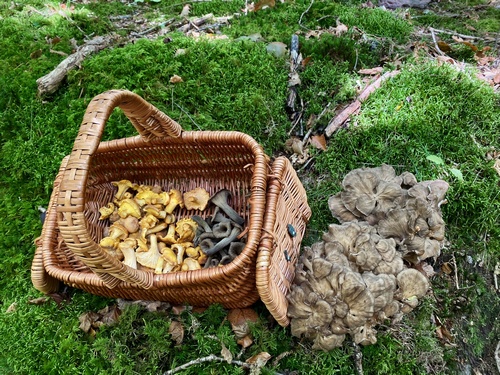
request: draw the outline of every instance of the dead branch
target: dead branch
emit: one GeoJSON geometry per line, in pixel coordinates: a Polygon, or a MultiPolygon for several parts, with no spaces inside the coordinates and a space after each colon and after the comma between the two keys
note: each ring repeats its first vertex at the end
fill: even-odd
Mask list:
{"type": "Polygon", "coordinates": [[[435,34],[434,33],[434,29],[432,28],[430,28],[431,34],[434,44],[436,51],[441,55],[445,55],[443,51],[442,52],[438,45],[435,34]]]}
{"type": "Polygon", "coordinates": [[[177,28],[177,31],[184,32],[184,33],[192,29],[193,28],[197,29],[196,28],[204,24],[208,21],[212,20],[215,16],[211,13],[210,13],[200,17],[192,20],[188,20],[185,24],[177,28]]]}
{"type": "Polygon", "coordinates": [[[352,103],[331,120],[325,130],[325,134],[328,138],[345,123],[349,118],[353,114],[359,110],[362,102],[366,100],[374,91],[380,87],[382,83],[391,78],[399,74],[399,71],[392,71],[384,74],[378,78],[372,83],[366,86],[365,88],[353,103],[352,103]]]}
{"type": "Polygon", "coordinates": [[[454,35],[464,39],[481,40],[487,40],[491,38],[485,38],[474,36],[461,34],[454,31],[448,30],[444,30],[433,28],[429,28],[432,34],[432,31],[439,33],[447,34],[450,35],[454,35]]]}
{"type": "Polygon", "coordinates": [[[36,81],[38,86],[38,95],[42,97],[46,95],[54,93],[59,87],[65,78],[68,72],[73,69],[80,66],[83,60],[88,56],[108,47],[116,38],[114,34],[102,37],[100,36],[94,38],[83,45],[77,51],[66,58],[53,70],[48,74],[40,78],[36,81]]]}
{"type": "MultiPolygon", "coordinates": [[[[42,97],[56,92],[70,70],[80,67],[81,63],[86,57],[98,52],[112,45],[119,37],[115,34],[103,36],[99,36],[92,39],[80,47],[76,47],[76,52],[70,55],[65,59],[53,70],[48,74],[40,78],[36,81],[38,86],[38,95],[42,97]]],[[[171,18],[160,24],[156,25],[141,32],[131,32],[130,37],[142,37],[156,31],[161,28],[166,28],[166,33],[176,30],[183,32],[193,29],[202,30],[198,27],[203,25],[207,22],[212,20],[216,22],[210,25],[206,25],[203,29],[209,28],[214,29],[228,23],[233,16],[215,17],[210,13],[198,18],[192,19],[191,20],[184,18],[180,20],[177,18],[171,18]]],[[[62,53],[51,49],[51,53],[63,54],[62,53]]],[[[209,0],[195,0],[198,1],[211,1],[209,0]]]]}
{"type": "MultiPolygon", "coordinates": [[[[191,366],[207,362],[227,362],[227,360],[221,357],[211,354],[211,355],[193,360],[175,368],[168,371],[163,374],[168,375],[174,374],[183,370],[191,366]]],[[[251,365],[247,363],[236,360],[229,361],[229,363],[249,369],[251,368],[251,365]]]]}

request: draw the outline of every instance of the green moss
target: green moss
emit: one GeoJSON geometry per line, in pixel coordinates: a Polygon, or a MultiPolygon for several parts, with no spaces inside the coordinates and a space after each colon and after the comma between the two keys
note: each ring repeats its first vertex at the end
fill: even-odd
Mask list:
{"type": "MultiPolygon", "coordinates": [[[[98,310],[114,301],[71,289],[71,302],[58,309],[53,302],[38,306],[27,303],[41,294],[30,283],[30,267],[34,251],[33,241],[41,234],[38,206],[46,206],[61,159],[70,152],[88,102],[96,95],[113,88],[132,89],[189,129],[238,130],[256,137],[269,155],[286,154],[283,147],[291,126],[285,110],[289,66],[286,58],[278,59],[266,53],[266,44],[274,40],[289,44],[292,34],[299,34],[301,55],[309,61],[301,68],[299,92],[304,104],[304,121],[331,105],[318,127],[323,129],[332,117],[334,108],[355,98],[359,68],[379,66],[390,60],[412,61],[405,48],[415,27],[432,26],[480,36],[498,31],[498,10],[485,5],[485,0],[457,4],[437,3],[432,13],[409,9],[412,18],[400,18],[405,13],[362,8],[363,1],[310,1],[278,2],[274,8],[243,14],[244,1],[190,2],[192,17],[212,13],[216,16],[239,14],[220,30],[230,38],[226,40],[193,39],[174,32],[171,43],[146,39],[104,51],[85,60],[80,69],[72,71],[57,93],[43,100],[36,97],[36,79],[50,72],[64,57],[50,52],[51,48],[71,54],[73,38],[80,45],[90,37],[117,31],[124,37],[129,30],[116,30],[108,17],[143,13],[154,23],[179,15],[183,5],[175,0],[131,4],[105,1],[69,4],[75,8],[62,14],[61,2],[22,0],[0,3],[0,175],[0,248],[3,256],[0,265],[0,335],[0,366],[2,373],[109,374],[159,373],[206,355],[220,353],[222,341],[235,357],[241,352],[222,307],[214,305],[200,315],[186,312],[180,316],[147,312],[135,305],[125,310],[116,326],[101,328],[93,338],[79,330],[78,317],[85,312],[98,310]],[[307,31],[335,26],[337,20],[350,28],[343,36],[306,37],[307,31]],[[172,320],[178,320],[186,330],[182,346],[176,346],[168,332],[172,320]],[[263,42],[234,41],[239,37],[260,32],[263,42]],[[175,85],[168,82],[175,73],[185,81],[175,85]],[[46,41],[57,36],[62,40],[53,47],[46,41]],[[454,18],[442,12],[471,13],[454,18]],[[14,313],[4,313],[12,303],[18,303],[14,313]]],[[[457,256],[460,288],[456,291],[454,279],[441,275],[432,280],[435,300],[430,298],[405,319],[398,332],[381,331],[377,345],[363,348],[365,373],[421,373],[429,369],[452,373],[457,367],[456,356],[474,364],[480,358],[491,358],[500,327],[493,318],[499,315],[498,299],[491,287],[491,272],[500,250],[498,176],[486,154],[500,149],[499,98],[491,89],[474,80],[471,72],[425,64],[402,66],[402,73],[371,96],[349,128],[333,134],[327,152],[311,151],[315,161],[299,173],[313,210],[304,245],[317,241],[333,220],[326,201],[339,190],[342,177],[353,168],[391,163],[397,171],[410,170],[420,179],[443,178],[451,183],[447,205],[443,206],[450,246],[443,250],[443,257],[457,256]],[[454,324],[459,346],[445,349],[433,333],[432,314],[454,324]],[[436,154],[446,162],[442,167],[425,158],[436,154]],[[465,177],[460,182],[449,171],[457,167],[465,177]],[[467,254],[475,260],[469,264],[467,254]]],[[[266,350],[275,359],[284,352],[288,354],[276,363],[268,362],[262,373],[297,371],[301,374],[354,373],[353,352],[349,345],[327,353],[311,351],[310,344],[292,337],[289,329],[273,324],[263,303],[254,305],[261,319],[251,327],[255,343],[240,356],[241,361],[266,350]]],[[[115,111],[108,122],[103,139],[117,139],[136,133],[121,111],[115,111]]],[[[243,374],[244,370],[234,365],[215,362],[191,367],[182,373],[243,374]]],[[[470,48],[454,43],[451,57],[473,62],[470,48]]],[[[438,34],[445,41],[452,43],[449,34],[438,34]]],[[[477,46],[492,45],[486,39],[477,46]]]]}

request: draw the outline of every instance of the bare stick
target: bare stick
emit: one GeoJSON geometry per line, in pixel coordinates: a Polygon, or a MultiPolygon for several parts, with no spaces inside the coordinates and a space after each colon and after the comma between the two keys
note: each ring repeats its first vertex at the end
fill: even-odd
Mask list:
{"type": "Polygon", "coordinates": [[[310,136],[314,130],[316,126],[316,125],[326,112],[331,104],[331,102],[329,102],[322,111],[318,117],[314,120],[305,136],[304,137],[302,141],[303,141],[303,144],[306,144],[307,141],[310,136]]]}
{"type": "Polygon", "coordinates": [[[472,36],[468,35],[460,34],[453,31],[444,30],[432,28],[429,28],[438,33],[442,33],[451,35],[455,35],[462,38],[467,39],[480,40],[484,38],[472,36]]]}
{"type": "Polygon", "coordinates": [[[429,28],[430,32],[431,30],[431,35],[436,49],[437,51],[440,55],[446,55],[441,50],[438,45],[437,42],[436,37],[434,33],[434,29],[433,28],[429,28]]]}
{"type": "MultiPolygon", "coordinates": [[[[193,360],[175,368],[168,371],[163,374],[168,375],[174,374],[187,368],[191,366],[207,362],[228,362],[224,358],[211,354],[211,355],[193,360]]],[[[233,360],[229,363],[249,369],[251,368],[251,365],[247,363],[235,360],[233,360]]]]}
{"type": "Polygon", "coordinates": [[[185,114],[186,114],[191,121],[198,129],[199,130],[201,130],[200,126],[198,125],[186,110],[178,104],[176,102],[175,105],[185,114]]]}
{"type": "Polygon", "coordinates": [[[182,32],[186,32],[193,28],[196,28],[204,24],[208,21],[214,19],[214,14],[213,16],[212,12],[201,17],[189,21],[185,24],[180,27],[177,28],[177,30],[182,32]]]}
{"type": "Polygon", "coordinates": [[[495,353],[495,358],[497,366],[499,372],[500,374],[500,341],[499,341],[496,348],[495,353]]]}
{"type": "Polygon", "coordinates": [[[496,264],[493,275],[494,277],[495,290],[499,290],[498,277],[499,274],[500,276],[500,262],[496,264]]]}
{"type": "Polygon", "coordinates": [[[57,54],[61,56],[66,57],[68,56],[68,54],[62,51],[61,51],[50,49],[49,52],[52,53],[57,54]]]}
{"type": "Polygon", "coordinates": [[[454,253],[452,253],[452,257],[454,265],[454,272],[456,288],[458,290],[460,289],[458,277],[458,273],[456,259],[454,253]]]}
{"type": "Polygon", "coordinates": [[[63,60],[56,68],[46,75],[40,78],[36,81],[38,86],[38,94],[41,96],[54,93],[60,86],[69,71],[78,67],[86,57],[108,47],[116,39],[116,35],[109,35],[104,37],[99,36],[94,38],[83,45],[74,53],[63,60]]]}
{"type": "Polygon", "coordinates": [[[302,19],[305,14],[309,11],[312,6],[314,2],[314,0],[311,0],[311,2],[308,7],[301,15],[299,19],[299,26],[307,30],[311,30],[303,25],[302,24],[302,19]]]}
{"type": "Polygon", "coordinates": [[[325,134],[328,138],[345,123],[353,113],[357,112],[361,108],[361,103],[367,99],[374,91],[380,87],[383,82],[399,74],[399,71],[392,71],[384,74],[373,82],[365,87],[365,88],[353,103],[352,103],[331,120],[325,130],[325,134]]]}

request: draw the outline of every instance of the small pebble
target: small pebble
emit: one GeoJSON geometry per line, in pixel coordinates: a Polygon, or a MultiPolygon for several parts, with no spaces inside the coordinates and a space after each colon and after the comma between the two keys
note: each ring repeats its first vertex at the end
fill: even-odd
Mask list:
{"type": "Polygon", "coordinates": [[[468,255],[466,257],[466,262],[470,264],[473,264],[473,260],[472,256],[468,255]]]}

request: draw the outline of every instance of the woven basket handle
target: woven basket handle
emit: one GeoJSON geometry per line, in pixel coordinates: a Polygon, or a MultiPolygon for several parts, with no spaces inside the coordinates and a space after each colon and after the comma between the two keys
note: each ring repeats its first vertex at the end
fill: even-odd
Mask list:
{"type": "Polygon", "coordinates": [[[137,272],[106,253],[90,236],[86,227],[86,220],[84,216],[85,202],[85,190],[92,157],[96,152],[101,140],[107,120],[116,107],[120,107],[143,138],[150,139],[165,137],[179,137],[183,131],[180,125],[136,94],[125,90],[115,90],[106,92],[95,97],[88,106],[61,182],[57,208],[59,229],[62,236],[69,249],[85,264],[100,277],[103,282],[110,288],[116,287],[122,280],[144,288],[150,288],[153,282],[153,273],[137,272]]]}

